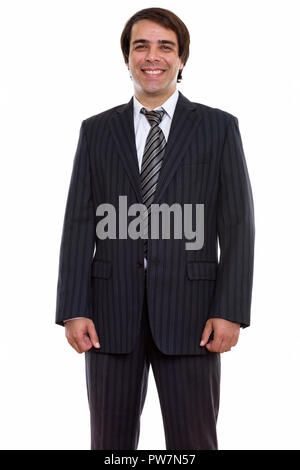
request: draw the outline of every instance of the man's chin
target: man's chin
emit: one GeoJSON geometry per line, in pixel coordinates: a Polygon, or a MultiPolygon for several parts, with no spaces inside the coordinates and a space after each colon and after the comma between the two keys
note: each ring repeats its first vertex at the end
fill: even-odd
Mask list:
{"type": "Polygon", "coordinates": [[[153,95],[162,93],[163,89],[161,88],[155,88],[157,89],[151,88],[152,89],[146,88],[146,89],[144,88],[142,89],[144,94],[153,95]]]}
{"type": "Polygon", "coordinates": [[[140,85],[140,87],[143,93],[146,94],[153,95],[157,94],[161,94],[161,93],[165,92],[166,88],[166,86],[154,86],[156,85],[150,86],[146,86],[140,85]]]}

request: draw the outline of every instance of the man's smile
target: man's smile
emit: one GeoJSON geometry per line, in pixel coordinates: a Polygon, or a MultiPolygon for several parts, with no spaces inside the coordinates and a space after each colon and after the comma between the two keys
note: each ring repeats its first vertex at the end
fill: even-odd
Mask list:
{"type": "Polygon", "coordinates": [[[156,76],[161,76],[165,71],[164,69],[154,68],[145,68],[141,69],[144,75],[147,76],[155,77],[156,76]]]}

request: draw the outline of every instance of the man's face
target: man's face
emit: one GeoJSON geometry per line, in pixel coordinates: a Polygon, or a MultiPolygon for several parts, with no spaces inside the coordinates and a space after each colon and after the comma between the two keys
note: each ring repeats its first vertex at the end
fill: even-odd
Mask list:
{"type": "Polygon", "coordinates": [[[175,90],[179,69],[183,69],[183,62],[179,59],[178,52],[178,44],[177,37],[175,32],[149,20],[141,20],[133,25],[131,33],[129,59],[128,63],[133,81],[135,90],[141,94],[152,95],[164,95],[170,93],[175,90]]]}

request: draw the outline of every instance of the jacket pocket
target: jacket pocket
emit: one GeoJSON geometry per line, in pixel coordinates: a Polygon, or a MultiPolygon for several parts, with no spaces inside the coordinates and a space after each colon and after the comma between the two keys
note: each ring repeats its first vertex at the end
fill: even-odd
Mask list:
{"type": "Polygon", "coordinates": [[[95,278],[103,278],[107,279],[111,276],[112,268],[112,263],[109,261],[100,260],[96,260],[94,259],[92,263],[92,265],[91,276],[95,278]]]}
{"type": "Polygon", "coordinates": [[[190,280],[215,280],[217,275],[217,271],[218,263],[216,262],[206,262],[190,261],[192,262],[187,262],[186,269],[187,267],[187,275],[190,280]]]}

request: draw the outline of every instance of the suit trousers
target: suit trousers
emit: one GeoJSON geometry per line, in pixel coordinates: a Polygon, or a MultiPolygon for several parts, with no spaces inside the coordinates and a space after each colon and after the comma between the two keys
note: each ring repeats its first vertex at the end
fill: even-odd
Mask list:
{"type": "Polygon", "coordinates": [[[147,292],[145,283],[145,294],[141,326],[133,352],[126,354],[100,353],[93,349],[85,353],[87,392],[90,411],[91,450],[137,450],[140,432],[140,420],[147,392],[149,366],[151,364],[158,393],[164,428],[166,450],[218,450],[216,427],[219,407],[221,362],[220,354],[210,352],[206,355],[166,355],[157,348],[153,340],[149,323],[147,307],[147,292]]]}

